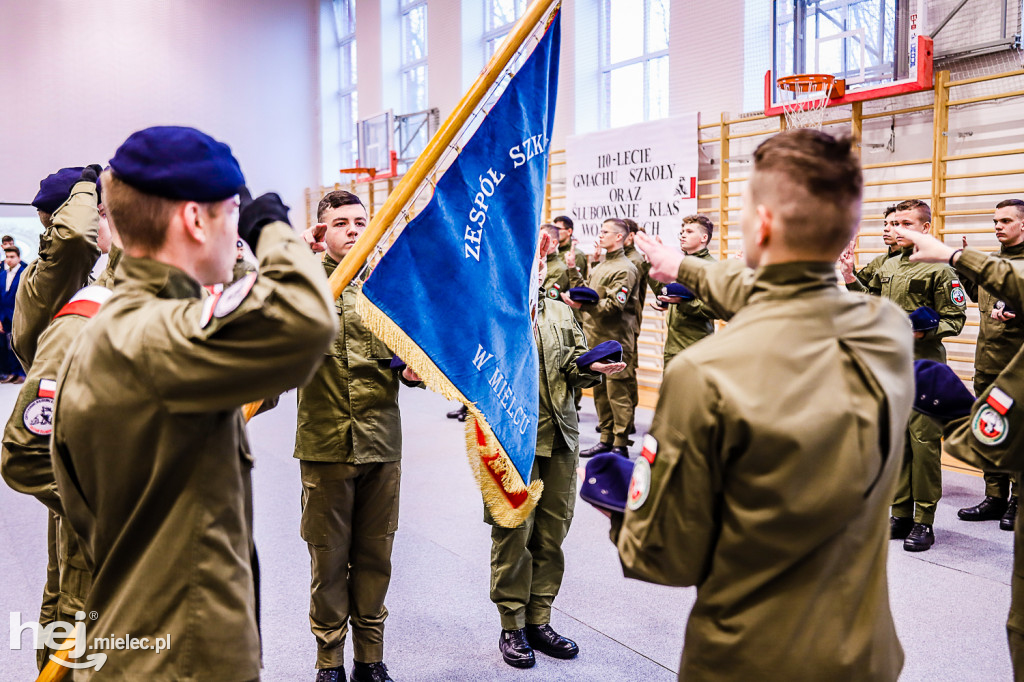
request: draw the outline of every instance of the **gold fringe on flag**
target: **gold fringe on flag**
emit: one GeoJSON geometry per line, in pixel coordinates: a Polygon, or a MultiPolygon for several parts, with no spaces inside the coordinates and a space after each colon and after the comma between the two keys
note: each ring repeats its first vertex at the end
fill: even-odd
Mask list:
{"type": "Polygon", "coordinates": [[[422,379],[428,388],[451,400],[456,400],[468,407],[466,425],[466,445],[470,466],[491,516],[499,526],[511,528],[521,525],[535,508],[543,489],[542,481],[525,482],[496,438],[482,413],[450,381],[437,367],[425,352],[384,313],[360,292],[357,300],[356,309],[366,327],[382,341],[422,379]]]}

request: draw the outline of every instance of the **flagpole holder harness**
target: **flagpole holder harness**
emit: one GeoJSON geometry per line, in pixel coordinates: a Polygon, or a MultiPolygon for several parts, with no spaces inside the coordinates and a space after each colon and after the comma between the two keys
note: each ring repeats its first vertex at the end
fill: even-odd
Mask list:
{"type": "Polygon", "coordinates": [[[845,80],[836,78],[831,74],[809,73],[781,77],[776,80],[779,89],[793,94],[791,99],[783,102],[782,106],[788,128],[806,128],[821,129],[824,119],[824,113],[833,99],[837,99],[845,94],[845,80]]]}

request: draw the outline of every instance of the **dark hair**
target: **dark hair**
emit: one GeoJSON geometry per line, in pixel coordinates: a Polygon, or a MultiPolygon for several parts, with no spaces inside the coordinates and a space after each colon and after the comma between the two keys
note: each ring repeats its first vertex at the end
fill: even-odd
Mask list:
{"type": "Polygon", "coordinates": [[[614,224],[617,228],[619,232],[625,236],[630,234],[629,226],[625,220],[618,218],[609,218],[604,220],[602,224],[609,223],[614,224]]]}
{"type": "Polygon", "coordinates": [[[913,210],[917,210],[921,215],[926,223],[931,221],[931,211],[929,205],[924,201],[917,199],[910,199],[901,202],[896,205],[895,210],[898,212],[913,210]]]}
{"type": "Polygon", "coordinates": [[[703,214],[694,214],[686,216],[682,219],[682,225],[691,224],[696,224],[700,225],[710,241],[713,235],[714,225],[710,218],[703,214]]]}
{"type": "Polygon", "coordinates": [[[9,235],[2,235],[4,236],[0,237],[0,242],[11,241],[9,242],[14,242],[15,240],[13,236],[9,235]]]}
{"type": "Polygon", "coordinates": [[[317,218],[318,222],[322,220],[324,214],[330,209],[348,205],[357,205],[364,206],[359,197],[352,193],[344,190],[336,190],[327,193],[320,201],[317,208],[317,218]]]}
{"type": "Polygon", "coordinates": [[[771,202],[775,214],[783,226],[782,240],[789,248],[807,251],[809,242],[829,254],[838,256],[855,234],[860,218],[863,181],[859,159],[852,153],[853,140],[846,136],[837,138],[816,129],[791,129],[778,134],[761,143],[755,151],[750,190],[755,202],[766,199],[771,202]]]}
{"type": "Polygon", "coordinates": [[[627,226],[630,233],[634,234],[640,231],[640,227],[634,220],[627,218],[623,219],[623,221],[627,226]]]}
{"type": "Polygon", "coordinates": [[[539,231],[548,233],[551,238],[557,242],[558,238],[558,228],[556,225],[549,223],[545,223],[540,225],[539,231]]]}
{"type": "Polygon", "coordinates": [[[883,220],[896,211],[896,205],[890,205],[886,207],[883,213],[883,220]]]}
{"type": "Polygon", "coordinates": [[[1001,201],[996,205],[996,209],[999,209],[1014,206],[1017,210],[1018,217],[1024,218],[1024,200],[1018,199],[1008,199],[1001,201]]]}
{"type": "Polygon", "coordinates": [[[555,218],[551,221],[556,224],[560,222],[563,223],[566,229],[573,230],[574,226],[572,219],[568,216],[563,215],[555,218]]]}
{"type": "Polygon", "coordinates": [[[5,255],[6,253],[10,253],[12,252],[16,254],[20,257],[20,249],[16,246],[11,246],[9,247],[5,247],[4,249],[5,255]]]}

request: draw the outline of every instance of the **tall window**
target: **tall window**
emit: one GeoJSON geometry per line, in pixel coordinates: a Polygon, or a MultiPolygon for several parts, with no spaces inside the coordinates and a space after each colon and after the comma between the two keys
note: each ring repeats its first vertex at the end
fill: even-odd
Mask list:
{"type": "Polygon", "coordinates": [[[602,10],[601,78],[603,94],[602,119],[604,127],[616,127],[666,117],[668,113],[668,94],[669,0],[604,0],[602,10]]]}
{"type": "Polygon", "coordinates": [[[399,0],[401,11],[401,62],[402,102],[405,114],[427,109],[427,0],[399,0]]]}
{"type": "Polygon", "coordinates": [[[339,83],[340,159],[342,167],[355,167],[358,153],[356,123],[358,119],[355,20],[355,0],[333,0],[337,28],[339,63],[339,83]]]}
{"type": "Polygon", "coordinates": [[[494,54],[504,38],[511,30],[524,11],[527,4],[526,0],[485,0],[485,29],[483,37],[485,49],[485,60],[489,60],[494,54]]]}

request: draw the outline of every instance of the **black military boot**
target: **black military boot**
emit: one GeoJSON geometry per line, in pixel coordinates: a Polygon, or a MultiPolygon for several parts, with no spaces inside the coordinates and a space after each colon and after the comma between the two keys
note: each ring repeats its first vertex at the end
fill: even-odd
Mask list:
{"type": "Polygon", "coordinates": [[[597,433],[601,433],[601,428],[600,424],[599,424],[595,426],[595,432],[597,433]]]}
{"type": "Polygon", "coordinates": [[[914,526],[913,517],[890,517],[890,539],[897,539],[902,540],[907,538],[914,526]]]}
{"type": "Polygon", "coordinates": [[[999,525],[1000,529],[1007,531],[1013,531],[1015,527],[1015,520],[1017,515],[1018,505],[1018,498],[1014,496],[1009,499],[1006,510],[1001,519],[999,525]]]}
{"type": "Polygon", "coordinates": [[[543,625],[527,625],[525,630],[527,641],[533,649],[552,657],[562,659],[572,659],[580,652],[576,643],[556,633],[548,623],[543,625]]]}
{"type": "Polygon", "coordinates": [[[355,661],[354,664],[351,677],[352,682],[394,682],[388,674],[386,665],[382,662],[366,663],[355,661]]]}
{"type": "Polygon", "coordinates": [[[613,446],[610,451],[611,453],[616,454],[624,458],[628,459],[629,455],[627,447],[623,446],[613,446]]]}
{"type": "Polygon", "coordinates": [[[315,678],[315,682],[346,682],[346,675],[343,667],[339,666],[340,667],[325,669],[318,669],[317,674],[315,678]]]}
{"type": "Polygon", "coordinates": [[[935,541],[933,530],[931,524],[915,523],[912,529],[907,537],[904,541],[904,550],[914,552],[926,551],[931,548],[935,541]]]}
{"type": "Polygon", "coordinates": [[[519,668],[528,668],[535,665],[535,655],[528,641],[524,629],[502,630],[499,642],[499,649],[505,662],[511,666],[519,668]]]}
{"type": "Polygon", "coordinates": [[[447,413],[446,417],[450,419],[459,419],[459,421],[465,421],[465,416],[467,412],[467,408],[465,405],[461,405],[460,407],[447,413]]]}
{"type": "Polygon", "coordinates": [[[599,454],[603,454],[613,450],[612,444],[600,442],[598,444],[584,451],[580,452],[580,457],[585,458],[592,457],[599,454]]]}
{"type": "Polygon", "coordinates": [[[961,520],[970,521],[983,521],[1000,519],[1007,511],[1008,504],[1006,500],[998,497],[990,496],[986,496],[983,501],[973,507],[963,508],[958,511],[958,516],[961,520]]]}

